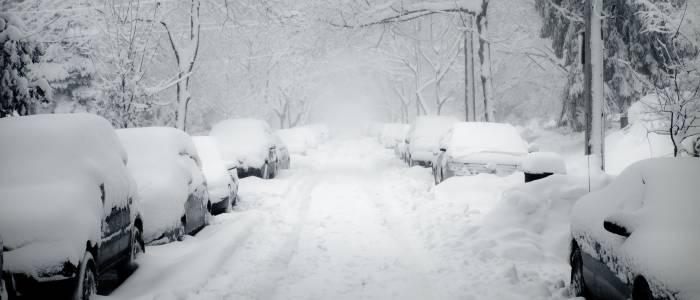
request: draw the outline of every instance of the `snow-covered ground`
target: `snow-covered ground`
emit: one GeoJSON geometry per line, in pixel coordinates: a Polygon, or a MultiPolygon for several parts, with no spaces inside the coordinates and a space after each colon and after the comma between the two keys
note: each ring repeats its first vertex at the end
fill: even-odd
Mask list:
{"type": "Polygon", "coordinates": [[[193,237],[166,245],[149,247],[140,260],[140,269],[106,299],[567,299],[564,281],[568,282],[569,267],[566,259],[568,243],[568,212],[575,199],[585,191],[569,177],[555,177],[535,188],[522,184],[522,173],[503,178],[490,175],[453,178],[434,188],[429,168],[407,167],[395,157],[392,150],[384,148],[371,138],[332,140],[303,156],[292,156],[293,168],[270,180],[248,178],[241,180],[239,205],[233,212],[213,217],[212,224],[193,237]],[[542,198],[532,199],[532,193],[541,193],[542,198]],[[563,193],[565,201],[557,200],[563,193]]]}

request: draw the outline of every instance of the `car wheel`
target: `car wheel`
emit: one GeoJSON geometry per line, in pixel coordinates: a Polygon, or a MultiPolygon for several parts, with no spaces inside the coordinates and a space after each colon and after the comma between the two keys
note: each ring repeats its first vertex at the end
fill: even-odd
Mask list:
{"type": "Polygon", "coordinates": [[[632,300],[653,300],[654,298],[650,288],[646,280],[640,277],[636,280],[635,280],[633,292],[632,296],[632,300]]]}
{"type": "Polygon", "coordinates": [[[97,278],[96,274],[94,261],[93,257],[90,252],[86,251],[84,256],[80,264],[80,270],[78,274],[78,280],[76,288],[74,293],[73,300],[89,300],[92,296],[96,295],[97,289],[97,278]]]}
{"type": "Polygon", "coordinates": [[[584,280],[583,273],[583,262],[580,248],[576,247],[573,252],[571,258],[571,278],[570,287],[571,295],[577,297],[584,297],[584,298],[588,296],[587,288],[584,280]]]}
{"type": "Polygon", "coordinates": [[[125,279],[133,273],[138,267],[136,260],[139,256],[145,252],[145,246],[143,238],[141,231],[138,227],[134,226],[132,231],[130,243],[131,247],[128,259],[124,265],[118,269],[118,275],[122,280],[125,279]]]}

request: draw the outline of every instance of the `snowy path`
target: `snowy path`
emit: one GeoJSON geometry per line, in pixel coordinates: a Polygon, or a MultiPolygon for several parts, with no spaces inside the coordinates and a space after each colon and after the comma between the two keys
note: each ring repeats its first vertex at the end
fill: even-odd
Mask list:
{"type": "MultiPolygon", "coordinates": [[[[295,157],[293,169],[283,173],[279,179],[265,181],[254,178],[243,179],[241,186],[242,201],[235,212],[213,218],[212,224],[195,236],[179,242],[147,249],[147,254],[141,260],[141,268],[108,298],[119,299],[419,299],[483,298],[489,296],[517,299],[517,293],[503,293],[488,286],[480,289],[472,284],[488,279],[484,273],[502,277],[500,265],[495,269],[476,255],[468,254],[461,240],[465,239],[464,233],[455,239],[445,238],[438,225],[463,229],[448,222],[456,216],[438,215],[438,219],[421,219],[415,216],[422,203],[434,198],[427,169],[405,167],[389,152],[368,139],[332,142],[304,157],[295,157]]],[[[456,218],[469,220],[474,208],[459,208],[456,218]]],[[[513,280],[507,278],[501,281],[508,283],[513,280]]]]}

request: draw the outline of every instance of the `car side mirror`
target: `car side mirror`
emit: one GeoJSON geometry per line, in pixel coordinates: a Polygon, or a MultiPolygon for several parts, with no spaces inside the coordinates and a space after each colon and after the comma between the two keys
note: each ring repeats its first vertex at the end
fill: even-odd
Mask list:
{"type": "Polygon", "coordinates": [[[410,144],[410,141],[407,139],[406,139],[403,141],[407,144],[410,144]]]}
{"type": "Polygon", "coordinates": [[[446,152],[447,150],[447,149],[443,147],[439,149],[441,152],[446,152]]]}
{"type": "Polygon", "coordinates": [[[609,232],[617,235],[625,237],[629,237],[631,234],[630,230],[625,226],[613,221],[609,220],[605,220],[603,224],[604,229],[609,232]]]}

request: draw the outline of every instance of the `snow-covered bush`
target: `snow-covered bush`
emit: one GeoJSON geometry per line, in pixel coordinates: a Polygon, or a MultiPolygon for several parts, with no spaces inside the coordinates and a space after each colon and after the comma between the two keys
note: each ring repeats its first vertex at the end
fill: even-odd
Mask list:
{"type": "MultiPolygon", "coordinates": [[[[102,242],[103,217],[110,214],[112,210],[128,207],[130,199],[136,200],[136,187],[134,180],[126,166],[127,155],[108,121],[98,116],[89,114],[54,114],[4,118],[0,120],[0,156],[3,165],[0,171],[0,232],[4,243],[5,259],[4,271],[26,274],[35,277],[54,275],[56,271],[62,270],[66,261],[76,267],[83,257],[87,241],[94,245],[102,242]]],[[[132,218],[137,211],[132,209],[132,218]]]]}
{"type": "Polygon", "coordinates": [[[170,240],[180,237],[181,218],[186,212],[186,203],[191,194],[203,201],[202,207],[206,207],[206,200],[205,180],[200,168],[201,164],[197,151],[190,137],[184,132],[175,128],[161,127],[151,127],[149,128],[140,128],[118,129],[117,133],[129,156],[128,167],[136,180],[141,204],[141,212],[144,218],[144,229],[143,236],[146,243],[155,242],[163,238],[170,240]]]}
{"type": "Polygon", "coordinates": [[[32,40],[30,35],[24,31],[21,22],[16,18],[6,13],[0,13],[0,43],[3,51],[0,51],[0,117],[15,115],[27,115],[35,113],[37,104],[50,98],[50,88],[46,80],[36,78],[31,73],[31,65],[39,62],[43,53],[42,47],[36,42],[32,40]]]}
{"type": "Polygon", "coordinates": [[[637,162],[626,169],[609,185],[604,189],[587,195],[578,201],[572,210],[571,231],[581,250],[599,260],[616,272],[623,283],[632,284],[638,275],[646,278],[654,294],[658,296],[674,295],[676,299],[698,299],[700,295],[700,264],[695,263],[695,259],[700,251],[700,237],[697,233],[700,223],[698,216],[700,209],[698,177],[700,179],[700,160],[696,158],[656,158],[637,162]],[[631,234],[626,238],[608,231],[603,227],[606,220],[626,229],[631,234]]]}
{"type": "Polygon", "coordinates": [[[215,124],[209,134],[217,139],[223,159],[227,161],[238,161],[243,169],[253,168],[257,169],[262,168],[268,158],[270,149],[273,147],[275,142],[272,130],[266,122],[254,119],[230,119],[215,124]]]}

